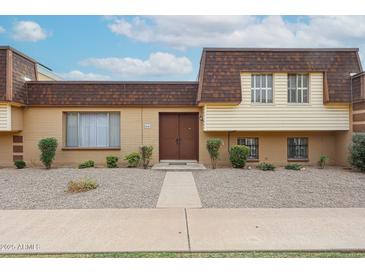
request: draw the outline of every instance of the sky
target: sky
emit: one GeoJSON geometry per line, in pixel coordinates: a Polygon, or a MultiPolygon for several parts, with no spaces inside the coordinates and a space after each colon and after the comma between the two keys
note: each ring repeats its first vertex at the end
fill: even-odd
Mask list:
{"type": "Polygon", "coordinates": [[[353,47],[360,48],[360,57],[365,61],[365,16],[0,16],[0,45],[10,45],[48,67],[63,78],[69,80],[165,80],[170,81],[197,80],[202,47],[353,47]]]}

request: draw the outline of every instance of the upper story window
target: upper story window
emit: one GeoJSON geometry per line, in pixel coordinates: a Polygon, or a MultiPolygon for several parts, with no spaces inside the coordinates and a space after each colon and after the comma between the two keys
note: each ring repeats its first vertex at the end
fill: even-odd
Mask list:
{"type": "Polygon", "coordinates": [[[288,77],[288,103],[308,103],[309,93],[309,78],[308,74],[289,74],[288,77]]]}
{"type": "Polygon", "coordinates": [[[120,112],[68,112],[66,115],[66,147],[92,148],[120,148],[120,112]]]}
{"type": "Polygon", "coordinates": [[[254,103],[272,103],[273,101],[273,76],[270,74],[252,74],[251,79],[251,102],[254,103]]]}

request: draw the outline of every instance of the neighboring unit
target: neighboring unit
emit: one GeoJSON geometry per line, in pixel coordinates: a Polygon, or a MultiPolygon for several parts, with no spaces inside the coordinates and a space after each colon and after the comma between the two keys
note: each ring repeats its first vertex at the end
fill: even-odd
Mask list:
{"type": "Polygon", "coordinates": [[[228,155],[229,147],[235,144],[243,144],[250,148],[249,162],[270,162],[282,166],[290,162],[300,162],[316,164],[321,154],[329,156],[330,164],[347,165],[347,151],[353,132],[365,132],[365,74],[362,70],[357,49],[240,49],[209,48],[203,49],[198,82],[158,82],[62,81],[48,69],[30,58],[10,47],[0,47],[0,166],[11,166],[14,160],[23,159],[30,165],[40,165],[37,143],[41,138],[54,137],[58,139],[59,145],[55,161],[56,165],[74,165],[90,159],[102,165],[108,155],[124,156],[139,149],[142,144],[154,146],[153,163],[163,160],[196,160],[206,165],[210,162],[206,147],[206,139],[213,137],[221,138],[224,142],[219,160],[221,165],[229,165],[228,155]]]}

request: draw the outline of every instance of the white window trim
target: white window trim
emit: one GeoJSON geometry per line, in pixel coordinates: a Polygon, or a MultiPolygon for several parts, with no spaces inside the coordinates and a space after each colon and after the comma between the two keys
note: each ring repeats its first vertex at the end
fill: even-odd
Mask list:
{"type": "MultiPolygon", "coordinates": [[[[263,105],[274,104],[274,75],[269,73],[255,73],[251,74],[251,86],[250,90],[251,94],[250,93],[251,100],[251,104],[263,105]],[[265,76],[265,85],[264,89],[263,87],[257,88],[256,81],[256,77],[254,76],[265,76]],[[257,92],[261,92],[260,96],[262,95],[262,91],[265,92],[265,102],[262,102],[262,96],[261,96],[260,97],[260,102],[256,101],[257,93],[257,92]],[[272,86],[270,89],[268,86],[268,76],[271,76],[272,80],[272,86]],[[268,94],[269,90],[271,90],[272,98],[272,102],[268,102],[268,94]],[[252,85],[252,76],[253,77],[254,84],[254,88],[252,85]]],[[[262,77],[259,78],[262,79],[262,77]]]]}
{"type": "Polygon", "coordinates": [[[288,77],[287,86],[287,103],[291,105],[309,105],[311,100],[310,98],[311,98],[310,94],[311,94],[310,90],[311,80],[310,73],[290,73],[286,76],[288,77]],[[295,92],[296,96],[296,102],[289,102],[289,75],[296,75],[296,88],[295,92]],[[303,78],[303,77],[305,75],[309,76],[308,77],[308,86],[306,89],[303,84],[304,83],[303,78]],[[307,102],[303,102],[303,98],[304,98],[303,93],[304,89],[308,91],[308,96],[307,94],[308,99],[307,102]],[[301,87],[298,87],[298,76],[302,77],[301,82],[302,83],[301,87]],[[298,102],[298,91],[301,90],[301,100],[302,102],[298,102]]]}

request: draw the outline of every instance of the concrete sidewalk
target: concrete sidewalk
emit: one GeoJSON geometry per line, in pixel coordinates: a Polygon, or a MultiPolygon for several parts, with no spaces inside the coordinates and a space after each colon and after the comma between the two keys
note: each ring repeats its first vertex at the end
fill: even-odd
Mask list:
{"type": "Polygon", "coordinates": [[[201,208],[202,206],[195,182],[192,172],[167,172],[165,176],[159,197],[156,208],[201,208]]]}
{"type": "Polygon", "coordinates": [[[178,251],[233,251],[256,250],[365,250],[365,209],[356,208],[340,209],[301,209],[297,208],[287,209],[170,209],[88,209],[66,210],[0,210],[0,240],[1,246],[0,253],[37,253],[94,252],[178,251]]]}

